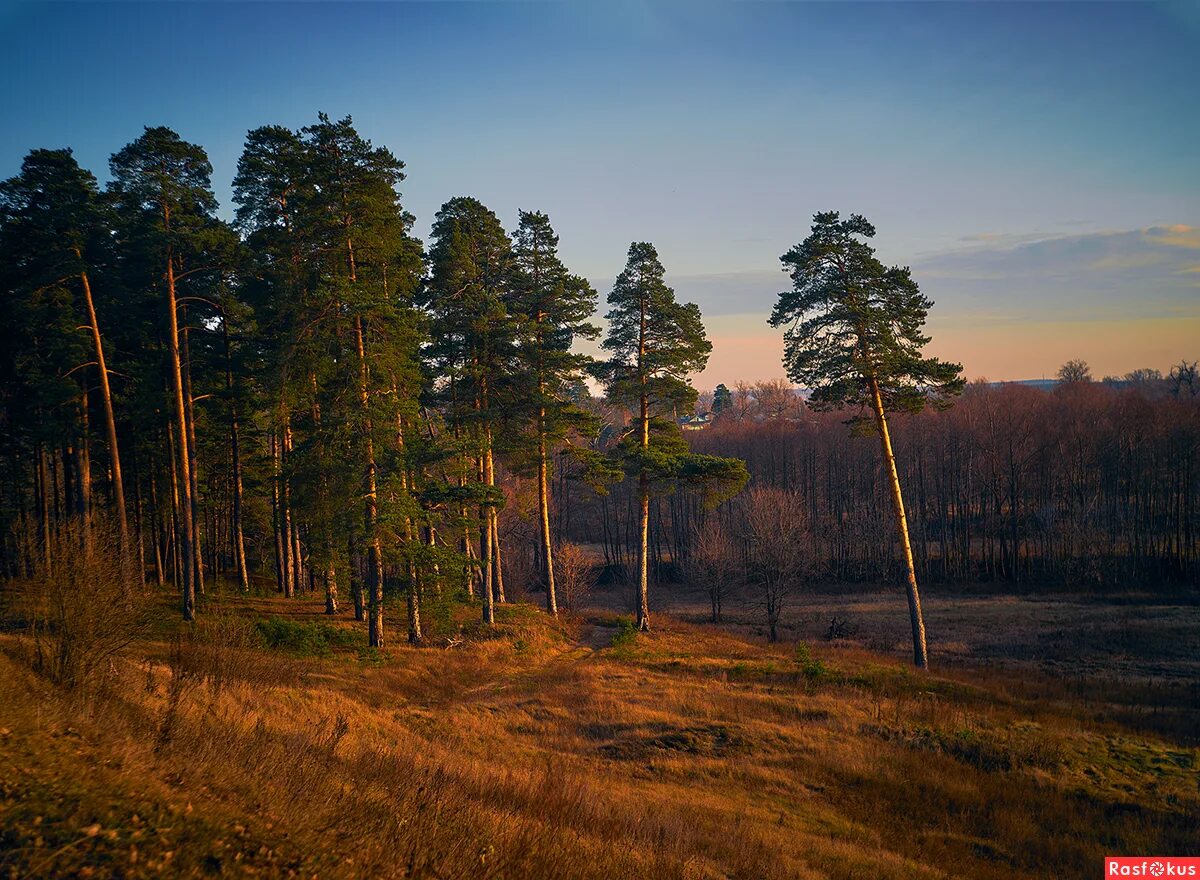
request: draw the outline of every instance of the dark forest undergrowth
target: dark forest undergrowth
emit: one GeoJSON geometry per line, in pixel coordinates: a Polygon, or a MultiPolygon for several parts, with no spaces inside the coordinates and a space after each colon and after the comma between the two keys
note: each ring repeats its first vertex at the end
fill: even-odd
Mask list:
{"type": "Polygon", "coordinates": [[[958,660],[919,676],[887,655],[830,643],[768,645],[751,635],[659,616],[652,634],[638,634],[609,611],[555,623],[530,604],[503,605],[494,633],[472,627],[475,608],[450,608],[445,614],[465,628],[431,647],[367,649],[360,629],[344,616],[328,622],[317,599],[233,598],[209,601],[195,626],[167,624],[169,610],[153,607],[150,626],[75,687],[54,684],[38,667],[36,641],[15,627],[0,638],[0,877],[180,877],[184,876],[504,878],[1098,877],[1106,854],[1195,854],[1200,805],[1195,686],[1162,687],[1132,679],[1101,692],[1076,680],[1012,666],[985,668],[958,660]]]}

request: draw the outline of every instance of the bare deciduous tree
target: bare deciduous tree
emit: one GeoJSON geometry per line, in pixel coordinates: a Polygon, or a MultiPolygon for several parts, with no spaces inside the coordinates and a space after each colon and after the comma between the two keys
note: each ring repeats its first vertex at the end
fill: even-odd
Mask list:
{"type": "Polygon", "coordinates": [[[771,641],[778,641],[780,621],[784,610],[799,589],[815,573],[817,557],[803,499],[799,494],[769,487],[757,487],[749,491],[741,510],[742,535],[746,548],[747,578],[756,602],[762,609],[771,641]]]}
{"type": "Polygon", "coordinates": [[[594,561],[582,547],[573,543],[563,543],[556,548],[556,571],[558,591],[564,608],[571,613],[577,611],[595,586],[598,574],[594,561]]]}
{"type": "Polygon", "coordinates": [[[705,594],[710,602],[712,623],[721,623],[724,604],[741,579],[741,563],[735,541],[718,517],[710,516],[693,529],[692,550],[685,565],[685,576],[688,582],[705,594]]]}

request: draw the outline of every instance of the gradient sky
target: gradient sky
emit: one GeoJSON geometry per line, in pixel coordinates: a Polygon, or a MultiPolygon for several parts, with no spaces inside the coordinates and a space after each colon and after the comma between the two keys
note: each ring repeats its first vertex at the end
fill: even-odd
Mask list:
{"type": "Polygon", "coordinates": [[[780,376],[781,335],[764,324],[776,294],[786,283],[777,258],[807,233],[813,212],[831,209],[865,214],[880,230],[875,242],[883,260],[910,265],[934,305],[931,351],[963,362],[970,377],[1040,378],[1071,357],[1085,357],[1099,376],[1200,357],[1200,5],[1189,3],[618,3],[0,4],[0,177],[13,174],[29,148],[72,146],[81,162],[106,179],[108,156],[150,125],[167,124],[209,150],[223,215],[230,216],[229,185],[246,130],[270,122],[302,127],[320,111],[353,116],[360,131],[408,163],[404,198],[424,238],[437,206],[454,195],[477,195],[513,227],[518,209],[544,209],[556,225],[565,261],[606,294],[632,240],[654,241],[680,298],[700,303],[716,349],[699,386],[780,376]]]}

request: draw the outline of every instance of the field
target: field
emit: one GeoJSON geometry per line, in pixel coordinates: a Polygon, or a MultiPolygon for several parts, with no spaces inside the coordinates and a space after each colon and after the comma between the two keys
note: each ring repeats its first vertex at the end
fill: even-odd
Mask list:
{"type": "Polygon", "coordinates": [[[791,642],[768,645],[742,608],[727,627],[704,626],[695,597],[665,598],[651,634],[635,634],[603,594],[592,611],[556,623],[530,604],[504,605],[494,634],[473,626],[474,608],[448,607],[452,635],[420,650],[399,643],[375,652],[345,615],[327,624],[318,599],[211,598],[193,630],[172,624],[165,598],[150,610],[156,623],[114,657],[90,683],[66,690],[33,671],[34,641],[14,629],[0,638],[0,877],[144,877],[177,876],[504,878],[782,878],[1097,877],[1106,854],[1197,854],[1200,611],[1196,606],[988,596],[930,596],[927,611],[935,670],[923,676],[906,668],[903,600],[899,595],[822,593],[792,608],[791,642]],[[848,620],[848,639],[823,638],[834,616],[848,620]]]}

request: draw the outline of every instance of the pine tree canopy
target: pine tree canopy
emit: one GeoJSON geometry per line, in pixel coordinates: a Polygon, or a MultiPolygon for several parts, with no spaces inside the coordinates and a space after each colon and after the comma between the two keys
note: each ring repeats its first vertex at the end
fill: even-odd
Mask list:
{"type": "Polygon", "coordinates": [[[931,339],[922,332],[931,301],[922,295],[908,267],[884,267],[865,240],[875,236],[875,228],[860,214],[841,221],[837,212],[816,213],[810,235],[780,259],[793,281],[792,290],[782,292],[769,320],[772,326],[786,328],[784,363],[790,380],[811,389],[809,403],[816,407],[862,406],[870,404],[872,379],[877,382],[887,409],[917,412],[929,401],[939,404],[962,390],[961,365],[923,356],[922,349],[931,339]]]}

